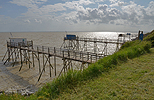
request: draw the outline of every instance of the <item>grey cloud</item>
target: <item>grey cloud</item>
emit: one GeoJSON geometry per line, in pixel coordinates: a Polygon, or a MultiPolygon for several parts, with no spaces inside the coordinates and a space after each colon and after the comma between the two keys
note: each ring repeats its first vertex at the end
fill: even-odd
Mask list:
{"type": "Polygon", "coordinates": [[[109,6],[105,4],[103,5],[99,5],[98,10],[102,10],[105,11],[108,7],[109,6]]]}
{"type": "Polygon", "coordinates": [[[81,21],[90,21],[92,23],[108,23],[109,21],[117,19],[121,14],[119,10],[115,9],[109,9],[107,5],[106,4],[104,5],[98,5],[100,6],[96,9],[97,8],[93,9],[90,8],[84,10],[87,10],[85,11],[78,11],[76,19],[79,19],[81,21]]]}

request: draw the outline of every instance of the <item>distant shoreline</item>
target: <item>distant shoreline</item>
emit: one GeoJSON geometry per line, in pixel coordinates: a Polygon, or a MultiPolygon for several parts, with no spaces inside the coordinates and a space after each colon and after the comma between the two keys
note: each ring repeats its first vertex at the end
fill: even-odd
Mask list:
{"type": "MultiPolygon", "coordinates": [[[[36,33],[39,32],[37,33],[44,32],[60,32],[64,33],[68,32],[66,33],[77,32],[120,32],[133,33],[138,33],[138,31],[12,31],[11,33],[21,33],[19,32],[24,33],[24,32],[26,33],[33,32],[31,33],[36,33]]],[[[0,32],[1,33],[9,33],[11,32],[0,32]]],[[[144,31],[144,33],[148,33],[148,31],[144,31]]]]}

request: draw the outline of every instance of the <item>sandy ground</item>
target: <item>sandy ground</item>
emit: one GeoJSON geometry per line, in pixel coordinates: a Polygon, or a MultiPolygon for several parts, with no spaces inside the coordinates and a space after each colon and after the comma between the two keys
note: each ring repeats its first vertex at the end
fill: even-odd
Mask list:
{"type": "Polygon", "coordinates": [[[46,67],[46,71],[43,73],[41,78],[39,82],[38,81],[39,75],[40,75],[37,67],[36,66],[34,67],[31,66],[30,70],[29,67],[29,66],[25,64],[24,65],[21,70],[22,71],[19,71],[20,65],[21,64],[19,64],[15,66],[13,68],[11,63],[7,63],[6,65],[3,65],[2,61],[0,64],[1,68],[0,66],[0,91],[4,91],[8,89],[9,88],[18,87],[20,90],[20,88],[24,88],[31,85],[32,87],[32,89],[36,90],[47,82],[50,81],[55,77],[53,73],[55,72],[52,69],[52,77],[49,76],[49,69],[48,71],[46,67]]]}

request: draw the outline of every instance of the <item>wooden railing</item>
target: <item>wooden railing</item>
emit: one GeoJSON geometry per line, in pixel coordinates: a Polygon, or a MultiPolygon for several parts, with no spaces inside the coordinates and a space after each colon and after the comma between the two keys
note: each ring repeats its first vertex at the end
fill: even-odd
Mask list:
{"type": "Polygon", "coordinates": [[[94,53],[81,51],[73,50],[65,49],[61,48],[51,47],[36,45],[31,45],[34,44],[31,41],[27,42],[27,44],[21,43],[19,43],[7,42],[8,47],[12,47],[19,48],[22,50],[26,50],[42,54],[46,54],[50,56],[54,56],[65,59],[68,59],[81,62],[86,63],[91,63],[95,62],[99,59],[105,57],[103,56],[107,56],[106,55],[94,53]]]}

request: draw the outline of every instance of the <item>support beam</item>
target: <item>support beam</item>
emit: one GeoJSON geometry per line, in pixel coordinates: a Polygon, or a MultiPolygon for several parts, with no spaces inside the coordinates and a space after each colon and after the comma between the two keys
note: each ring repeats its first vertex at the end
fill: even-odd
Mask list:
{"type": "Polygon", "coordinates": [[[12,51],[11,54],[9,52],[9,57],[7,59],[4,63],[4,66],[8,60],[9,63],[9,61],[11,56],[13,55],[14,51],[12,51]]]}

